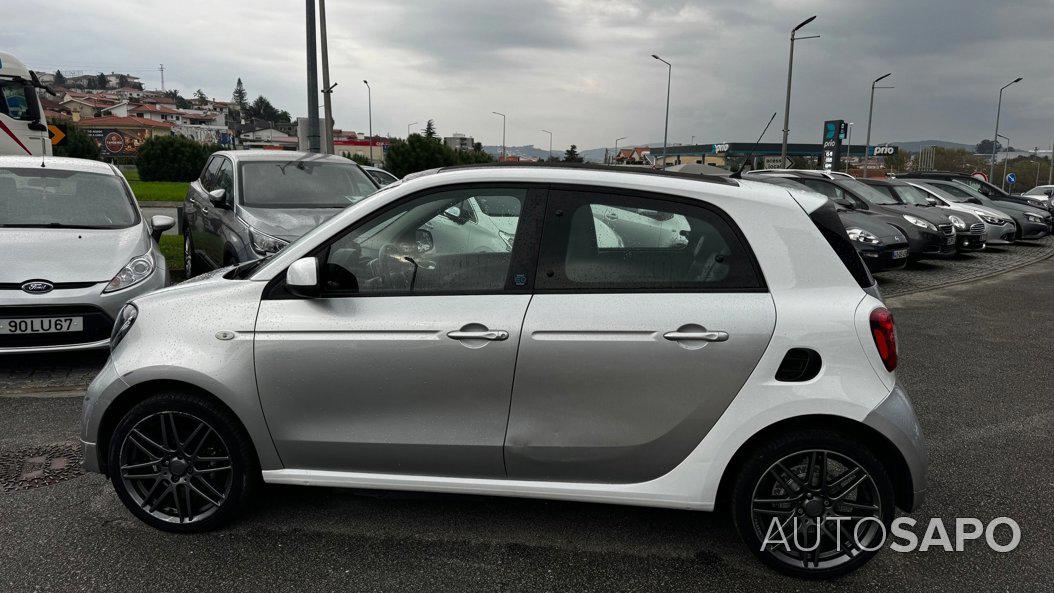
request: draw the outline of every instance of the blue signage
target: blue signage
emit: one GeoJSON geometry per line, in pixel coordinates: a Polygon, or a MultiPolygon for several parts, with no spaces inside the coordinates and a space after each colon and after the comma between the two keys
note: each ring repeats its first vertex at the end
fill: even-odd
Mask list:
{"type": "Polygon", "coordinates": [[[1006,182],[1010,185],[1012,185],[1016,183],[1016,174],[1012,172],[1007,174],[1006,178],[1006,182]]]}

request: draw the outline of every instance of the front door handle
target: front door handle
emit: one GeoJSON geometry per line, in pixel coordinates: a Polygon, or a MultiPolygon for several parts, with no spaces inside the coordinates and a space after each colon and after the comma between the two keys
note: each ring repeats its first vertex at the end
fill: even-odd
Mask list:
{"type": "Polygon", "coordinates": [[[718,342],[728,341],[729,333],[722,331],[697,331],[693,332],[675,331],[664,333],[663,338],[672,341],[695,341],[718,342]]]}
{"type": "Polygon", "coordinates": [[[451,331],[446,334],[449,338],[457,340],[477,340],[500,341],[508,339],[509,333],[504,330],[461,331],[451,331]]]}

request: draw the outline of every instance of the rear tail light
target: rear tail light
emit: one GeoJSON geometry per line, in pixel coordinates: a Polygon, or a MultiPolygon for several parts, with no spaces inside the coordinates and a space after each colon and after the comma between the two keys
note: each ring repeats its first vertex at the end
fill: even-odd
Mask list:
{"type": "Polygon", "coordinates": [[[888,372],[894,371],[898,362],[898,357],[894,323],[893,316],[887,308],[877,308],[870,313],[870,324],[872,336],[884,365],[888,372]]]}

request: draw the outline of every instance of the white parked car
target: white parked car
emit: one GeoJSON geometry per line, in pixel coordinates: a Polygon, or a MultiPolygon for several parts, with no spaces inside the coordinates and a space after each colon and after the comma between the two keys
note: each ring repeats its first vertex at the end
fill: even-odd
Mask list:
{"type": "Polygon", "coordinates": [[[727,512],[750,551],[768,565],[792,574],[821,577],[853,571],[876,553],[898,507],[908,512],[921,503],[926,487],[926,448],[911,404],[895,373],[898,357],[894,322],[830,202],[821,196],[753,181],[554,167],[474,167],[439,170],[390,186],[336,214],[274,255],[136,299],[122,310],[113,334],[111,358],[86,392],[82,436],[86,469],[106,473],[129,512],[158,529],[180,532],[214,529],[243,507],[258,482],[516,496],[727,512]],[[479,224],[458,223],[466,204],[515,236],[505,249],[478,251],[479,224]],[[609,212],[633,212],[644,239],[599,222],[609,212]],[[808,545],[809,550],[771,536],[773,529],[808,545]],[[625,244],[601,237],[614,229],[625,244]]]}

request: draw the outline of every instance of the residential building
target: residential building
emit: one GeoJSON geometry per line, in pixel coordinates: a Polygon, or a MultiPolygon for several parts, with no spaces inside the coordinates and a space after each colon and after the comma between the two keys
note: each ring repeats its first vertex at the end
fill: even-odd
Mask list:
{"type": "Polygon", "coordinates": [[[475,143],[474,138],[461,133],[454,133],[453,136],[442,138],[445,144],[455,150],[460,150],[469,151],[473,149],[475,143]]]}

